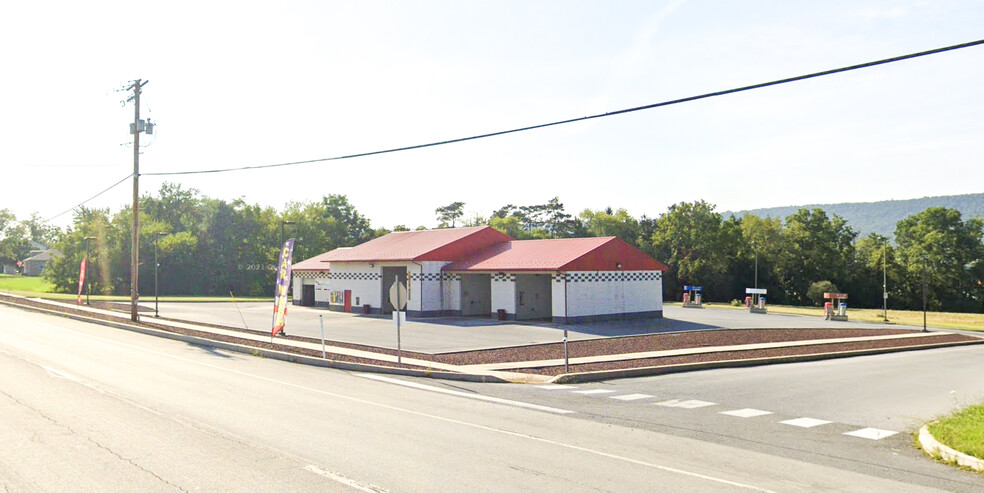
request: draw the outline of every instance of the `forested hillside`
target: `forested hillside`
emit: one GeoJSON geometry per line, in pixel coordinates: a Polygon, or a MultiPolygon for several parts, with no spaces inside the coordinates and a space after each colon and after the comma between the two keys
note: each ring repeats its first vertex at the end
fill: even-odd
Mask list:
{"type": "Polygon", "coordinates": [[[863,203],[817,204],[757,209],[722,213],[726,217],[731,214],[740,217],[746,213],[762,217],[773,217],[783,219],[801,209],[822,209],[829,215],[838,215],[847,221],[848,225],[862,237],[874,232],[893,239],[897,222],[906,217],[920,212],[931,207],[943,207],[960,211],[964,219],[975,217],[984,217],[984,193],[976,194],[930,197],[906,200],[897,200],[863,203]]]}

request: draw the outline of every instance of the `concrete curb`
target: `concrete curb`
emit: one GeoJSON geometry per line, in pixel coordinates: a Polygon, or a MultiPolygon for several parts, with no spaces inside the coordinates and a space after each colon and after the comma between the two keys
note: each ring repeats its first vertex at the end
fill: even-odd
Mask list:
{"type": "Polygon", "coordinates": [[[968,341],[941,343],[929,345],[907,346],[840,352],[823,353],[765,358],[714,361],[708,362],[626,369],[564,374],[553,377],[549,382],[559,384],[581,383],[633,377],[648,376],[723,368],[733,368],[813,361],[898,352],[948,347],[984,343],[984,339],[976,341],[968,341]]]}
{"type": "MultiPolygon", "coordinates": [[[[441,370],[396,368],[387,366],[329,360],[316,357],[180,334],[151,327],[134,325],[128,322],[109,320],[78,313],[65,312],[4,299],[0,295],[0,304],[16,307],[31,311],[59,316],[79,321],[94,323],[154,336],[177,340],[193,345],[216,348],[289,362],[344,370],[485,383],[515,383],[534,384],[555,383],[559,384],[578,383],[724,368],[746,367],[820,360],[984,343],[984,337],[978,340],[899,347],[750,359],[729,360],[578,373],[574,373],[552,376],[501,370],[478,373],[450,372],[441,370]]],[[[181,322],[190,325],[197,325],[189,322],[181,322]]],[[[208,332],[205,328],[199,331],[208,332]]]]}
{"type": "Polygon", "coordinates": [[[510,383],[511,380],[489,375],[444,372],[439,370],[424,370],[400,368],[369,364],[338,361],[237,344],[218,341],[120,322],[108,320],[17,303],[0,299],[0,304],[11,306],[35,312],[58,316],[78,321],[98,324],[138,333],[175,340],[198,346],[229,350],[235,352],[295,363],[352,371],[377,373],[485,383],[510,383]]]}
{"type": "Polygon", "coordinates": [[[955,463],[960,466],[967,467],[976,471],[984,473],[984,460],[976,458],[955,450],[937,441],[933,435],[928,431],[928,424],[919,429],[918,440],[923,450],[928,454],[932,456],[938,456],[948,463],[955,463]]]}

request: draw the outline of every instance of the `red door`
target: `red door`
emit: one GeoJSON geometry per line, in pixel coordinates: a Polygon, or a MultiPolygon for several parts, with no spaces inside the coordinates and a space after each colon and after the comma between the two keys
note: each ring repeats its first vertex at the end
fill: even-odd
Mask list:
{"type": "Polygon", "coordinates": [[[344,290],[344,311],[347,312],[351,312],[352,303],[351,294],[351,290],[344,290]]]}

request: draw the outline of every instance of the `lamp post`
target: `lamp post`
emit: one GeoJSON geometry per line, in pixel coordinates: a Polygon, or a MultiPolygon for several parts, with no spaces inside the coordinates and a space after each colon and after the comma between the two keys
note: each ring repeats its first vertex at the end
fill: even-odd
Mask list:
{"type": "Polygon", "coordinates": [[[159,251],[158,244],[160,237],[168,235],[167,233],[161,232],[156,232],[154,243],[155,248],[154,265],[154,283],[155,305],[155,318],[159,318],[159,309],[158,286],[158,273],[160,265],[158,259],[159,251]]]}
{"type": "Polygon", "coordinates": [[[883,247],[883,322],[888,324],[887,311],[887,301],[888,297],[887,290],[887,269],[886,265],[887,261],[887,240],[883,247]]]}
{"type": "Polygon", "coordinates": [[[285,241],[285,229],[286,225],[294,225],[297,223],[293,221],[283,220],[281,222],[281,231],[280,244],[281,248],[282,246],[285,241]]]}
{"type": "Polygon", "coordinates": [[[927,332],[927,270],[926,272],[927,257],[924,255],[922,255],[922,280],[923,314],[923,332],[927,332]]]}
{"type": "Polygon", "coordinates": [[[83,238],[84,243],[85,241],[86,253],[86,269],[87,271],[85,276],[86,290],[86,305],[91,307],[90,303],[91,283],[90,278],[91,264],[90,266],[88,260],[90,249],[90,240],[96,239],[96,237],[88,236],[83,238]]]}

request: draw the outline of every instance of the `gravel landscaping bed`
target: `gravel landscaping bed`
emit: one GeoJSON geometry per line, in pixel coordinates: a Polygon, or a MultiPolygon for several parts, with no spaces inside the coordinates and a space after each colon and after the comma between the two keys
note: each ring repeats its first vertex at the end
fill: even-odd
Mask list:
{"type": "Polygon", "coordinates": [[[895,348],[924,348],[942,345],[959,343],[984,342],[979,338],[957,334],[948,334],[930,338],[909,338],[874,341],[865,341],[779,348],[737,351],[725,351],[690,355],[617,361],[570,365],[567,372],[562,366],[516,369],[509,371],[553,376],[569,373],[580,373],[651,367],[685,365],[741,360],[749,360],[767,358],[792,358],[798,356],[834,353],[859,353],[875,350],[887,350],[895,348]]]}

